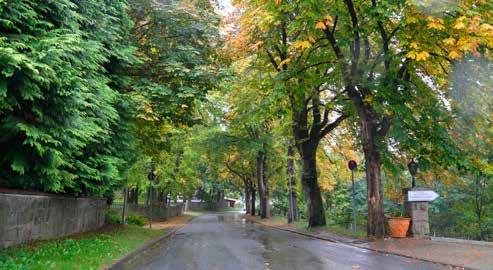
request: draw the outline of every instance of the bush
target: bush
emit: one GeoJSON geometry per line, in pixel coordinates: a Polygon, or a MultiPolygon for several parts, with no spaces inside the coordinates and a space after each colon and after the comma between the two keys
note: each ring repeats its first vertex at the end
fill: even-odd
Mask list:
{"type": "Polygon", "coordinates": [[[121,217],[117,211],[112,209],[108,209],[105,216],[106,222],[108,224],[120,224],[121,222],[121,217]]]}
{"type": "Polygon", "coordinates": [[[127,224],[141,226],[145,226],[143,225],[147,224],[147,219],[145,217],[137,215],[129,215],[126,220],[127,222],[127,224]]]}

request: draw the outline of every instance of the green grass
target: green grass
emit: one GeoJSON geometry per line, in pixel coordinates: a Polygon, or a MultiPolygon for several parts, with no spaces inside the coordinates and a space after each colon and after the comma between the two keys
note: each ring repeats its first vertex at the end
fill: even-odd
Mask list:
{"type": "Polygon", "coordinates": [[[58,240],[39,242],[33,245],[25,245],[4,250],[0,250],[0,269],[11,270],[15,270],[19,269],[28,270],[61,269],[59,270],[80,269],[88,270],[91,269],[99,269],[103,266],[109,265],[114,260],[137,248],[146,242],[163,234],[163,231],[155,230],[151,230],[135,226],[125,226],[98,233],[93,233],[82,236],[78,239],[69,238],[62,240],[58,240]]]}
{"type": "Polygon", "coordinates": [[[352,230],[346,227],[345,227],[338,225],[327,225],[325,229],[326,231],[335,233],[349,238],[366,239],[366,231],[363,229],[365,228],[357,227],[357,230],[352,230]]]}
{"type": "MultiPolygon", "coordinates": [[[[334,224],[329,224],[322,229],[328,232],[335,233],[349,238],[366,239],[366,232],[363,227],[359,227],[354,231],[346,227],[340,225],[334,224]]],[[[307,220],[301,219],[293,223],[296,228],[305,230],[309,232],[313,232],[314,230],[308,227],[308,223],[307,220]]],[[[270,219],[273,221],[277,221],[279,220],[287,223],[287,218],[280,216],[272,216],[270,219]]]]}

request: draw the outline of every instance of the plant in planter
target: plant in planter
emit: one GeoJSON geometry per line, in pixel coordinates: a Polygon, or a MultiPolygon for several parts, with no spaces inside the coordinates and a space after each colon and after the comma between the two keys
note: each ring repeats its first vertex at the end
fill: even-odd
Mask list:
{"type": "Polygon", "coordinates": [[[401,207],[399,207],[397,211],[390,211],[390,217],[388,218],[388,222],[391,236],[394,238],[404,238],[407,236],[407,232],[409,228],[411,219],[407,216],[402,203],[401,202],[401,207]]]}

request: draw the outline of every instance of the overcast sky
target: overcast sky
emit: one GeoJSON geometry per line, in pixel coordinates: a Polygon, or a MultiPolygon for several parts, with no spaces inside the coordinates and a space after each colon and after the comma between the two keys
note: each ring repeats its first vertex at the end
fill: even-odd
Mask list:
{"type": "Polygon", "coordinates": [[[217,11],[220,15],[224,16],[233,11],[234,9],[233,4],[232,6],[231,0],[218,0],[220,6],[217,11]]]}

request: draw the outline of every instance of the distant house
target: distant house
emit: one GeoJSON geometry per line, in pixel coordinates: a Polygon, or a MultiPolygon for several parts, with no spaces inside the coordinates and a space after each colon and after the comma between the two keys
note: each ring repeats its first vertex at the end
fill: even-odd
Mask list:
{"type": "Polygon", "coordinates": [[[226,206],[233,207],[231,208],[235,207],[236,200],[234,199],[225,198],[224,200],[228,205],[226,206]]]}

